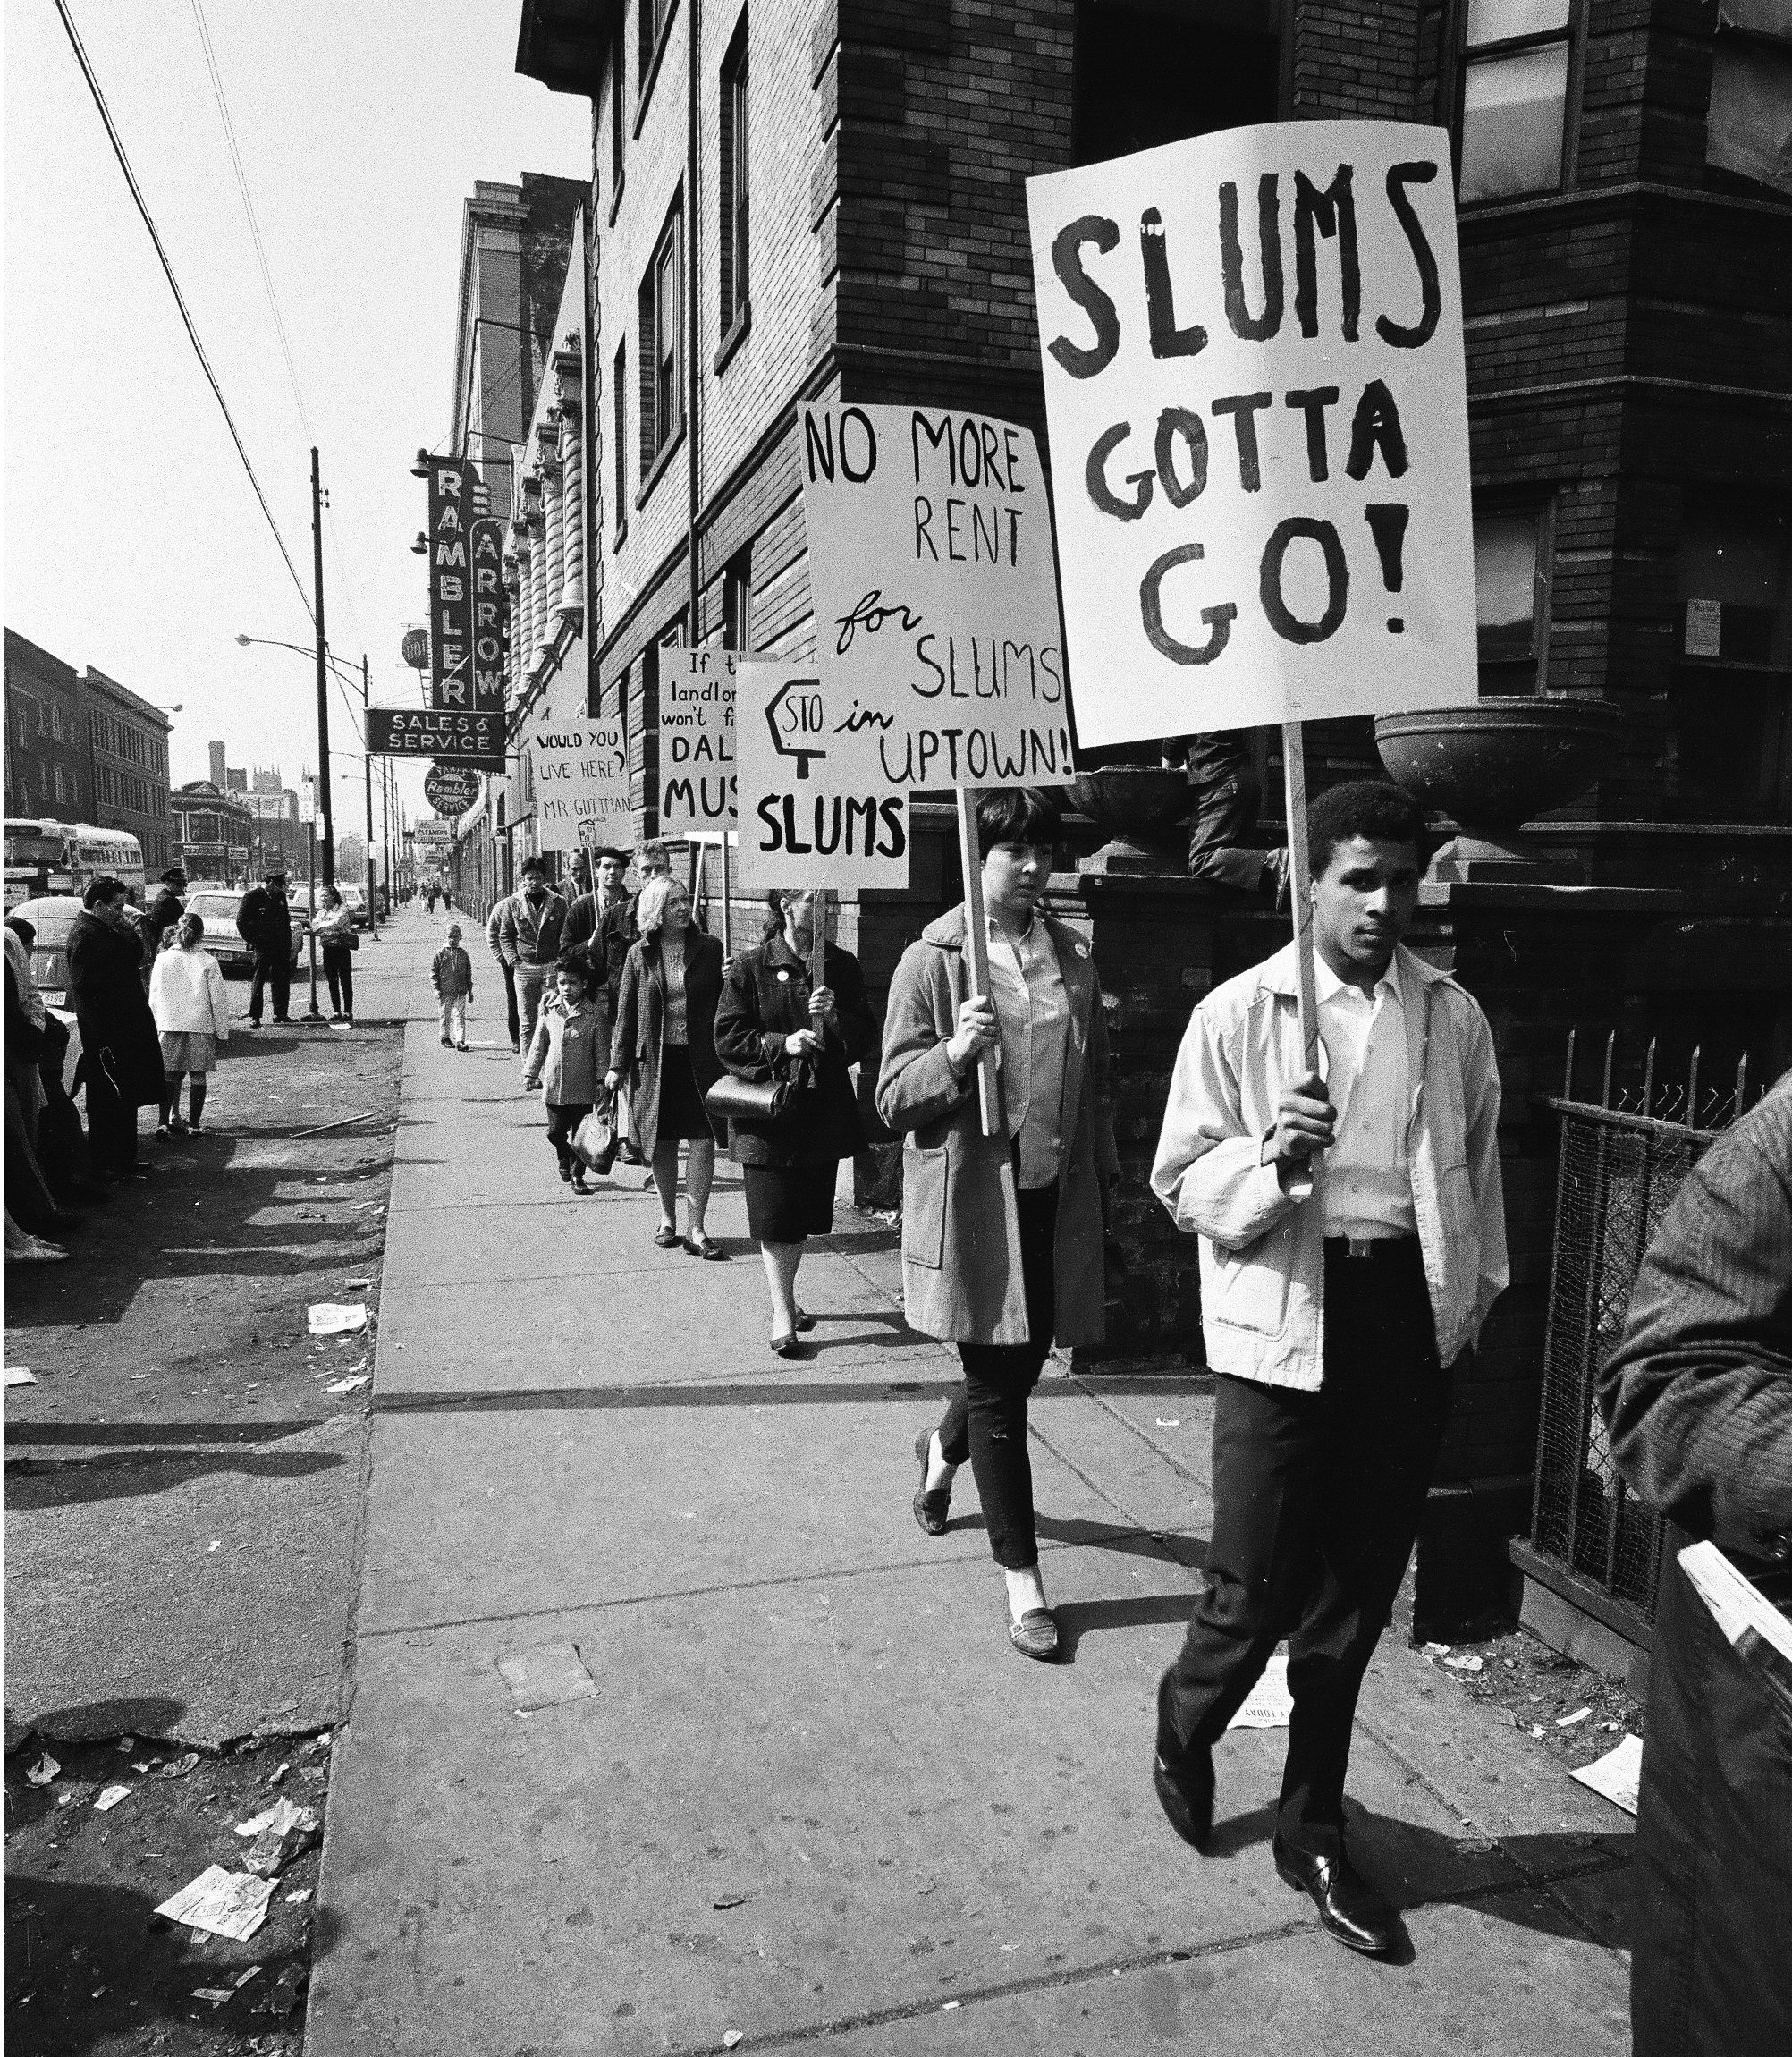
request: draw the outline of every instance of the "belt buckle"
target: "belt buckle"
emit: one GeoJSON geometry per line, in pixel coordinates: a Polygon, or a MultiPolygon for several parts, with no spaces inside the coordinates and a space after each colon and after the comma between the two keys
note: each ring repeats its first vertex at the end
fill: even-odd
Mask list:
{"type": "Polygon", "coordinates": [[[1367,1258],[1373,1256],[1375,1247],[1376,1238],[1352,1235],[1346,1238],[1347,1255],[1353,1258],[1367,1258]]]}

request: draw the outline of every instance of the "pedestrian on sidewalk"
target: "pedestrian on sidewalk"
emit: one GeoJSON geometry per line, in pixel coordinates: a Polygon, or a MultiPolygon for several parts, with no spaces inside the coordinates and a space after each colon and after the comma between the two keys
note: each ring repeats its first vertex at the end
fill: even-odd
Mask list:
{"type": "Polygon", "coordinates": [[[230,1039],[230,1008],[220,966],[211,953],[201,947],[205,925],[199,916],[188,913],[176,923],[174,945],[159,952],[152,970],[149,1001],[160,1042],[164,1078],[157,1137],[199,1131],[210,1072],[216,1067],[218,1045],[230,1039]],[[178,1111],[182,1077],[190,1077],[190,1122],[182,1122],[178,1111]]]}
{"type": "Polygon", "coordinates": [[[1401,944],[1417,906],[1424,815],[1410,796],[1386,782],[1356,781],[1327,791],[1309,810],[1314,962],[1324,1076],[1306,1071],[1298,1019],[1298,966],[1293,944],[1213,991],[1195,1010],[1175,1065],[1151,1183],[1182,1230],[1198,1235],[1206,1360],[1217,1375],[1213,1454],[1213,1523],[1205,1576],[1181,1653],[1160,1682],[1154,1787],[1172,1826],[1198,1850],[1208,1841],[1214,1793],[1212,1749],[1286,1636],[1293,1708],[1272,1853],[1281,1877],[1312,1895],[1326,1932],[1356,1951],[1386,1953],[1400,1937],[1392,1907],[1353,1867],[1344,1840],[1344,1790],[1357,1692],[1411,1553],[1450,1401],[1452,1367],[1469,1352],[1508,1273],[1497,1127],[1500,1100],[1492,1034],[1478,1003],[1401,944]]]}
{"type": "MultiPolygon", "coordinates": [[[[599,918],[594,955],[606,979],[613,1020],[619,1013],[621,978],[629,951],[639,938],[637,910],[640,892],[655,878],[671,876],[671,846],[661,841],[644,842],[635,858],[640,887],[622,902],[611,905],[599,918]]],[[[633,1096],[625,1086],[619,1093],[616,1112],[623,1163],[638,1166],[646,1161],[636,1122],[633,1096]]]]}
{"type": "Polygon", "coordinates": [[[520,1052],[520,1022],[513,968],[505,957],[500,941],[500,932],[511,902],[511,896],[500,896],[494,903],[486,920],[486,939],[490,952],[497,964],[504,983],[509,1036],[513,1051],[520,1052]]]}
{"type": "Polygon", "coordinates": [[[1792,1077],[1786,1078],[1707,1151],[1680,1185],[1643,1257],[1620,1344],[1599,1372],[1597,1395],[1619,1469],[1643,1501],[1666,1520],[1650,1665],[1630,1923],[1632,2035],[1635,2057],[1723,2057],[1792,2050],[1792,1990],[1784,1959],[1792,1927],[1792,1694],[1786,1668],[1759,1637],[1732,1646],[1678,1561],[1686,1544],[1711,1541],[1781,1614],[1792,1613],[1792,1077]]]}
{"type": "Polygon", "coordinates": [[[445,945],[432,960],[431,978],[438,1003],[441,1046],[467,1050],[466,1023],[467,1009],[473,997],[473,978],[471,960],[461,944],[461,929],[458,924],[450,922],[445,932],[445,945]]]}
{"type": "Polygon", "coordinates": [[[560,1178],[580,1195],[595,1190],[585,1179],[585,1164],[571,1147],[572,1136],[608,1088],[602,1077],[610,1045],[610,1025],[600,983],[588,955],[577,950],[563,954],[555,968],[555,992],[544,1000],[525,1063],[524,1088],[532,1091],[539,1080],[548,1112],[548,1139],[557,1155],[560,1178]]]}
{"type": "Polygon", "coordinates": [[[522,864],[523,889],[504,903],[497,937],[501,955],[512,970],[518,1006],[520,1045],[526,1048],[532,1039],[544,991],[561,952],[562,931],[567,910],[564,899],[549,886],[544,860],[532,856],[522,864]]]}
{"type": "Polygon", "coordinates": [[[109,1182],[149,1177],[149,1168],[137,1158],[137,1109],[143,1105],[159,1105],[164,1082],[160,1045],[141,978],[141,946],[126,916],[126,887],[114,876],[93,879],[83,894],[83,910],[72,924],[66,949],[69,987],[82,1041],[81,1074],[84,1084],[91,1163],[97,1175],[109,1182]]]}
{"type": "Polygon", "coordinates": [[[904,1136],[902,1224],[905,1316],[912,1328],[957,1343],[965,1378],[937,1428],[916,1441],[921,1477],[913,1508],[926,1533],[944,1534],[955,1469],[969,1457],[995,1559],[1006,1576],[1010,1642],[1026,1657],[1055,1658],[1060,1637],[1041,1582],[1027,1443],[1027,1400],[1053,1343],[1098,1342],[1104,1330],[1103,1181],[1119,1173],[1108,1096],[1106,1028],[1099,981],[1088,945],[1069,928],[1037,912],[1060,834],[1059,809],[1042,791],[989,791],[977,801],[992,993],[971,998],[963,904],[930,924],[902,956],[891,986],[876,1102],[883,1121],[904,1136]],[[976,1075],[985,1052],[999,1062],[1001,1118],[995,1137],[983,1136],[976,1075]]]}
{"type": "Polygon", "coordinates": [[[311,925],[321,952],[331,1002],[333,1020],[353,1024],[352,952],[359,948],[359,939],[353,928],[352,915],[339,890],[333,884],[322,887],[322,905],[311,925]]]}
{"type": "Polygon", "coordinates": [[[283,868],[275,868],[266,874],[263,885],[247,892],[240,904],[237,918],[238,931],[255,953],[248,1009],[249,1026],[258,1028],[262,1025],[264,990],[271,988],[274,1020],[279,1024],[288,1023],[292,940],[287,894],[287,876],[283,868]]]}
{"type": "Polygon", "coordinates": [[[187,879],[183,869],[176,865],[161,874],[160,889],[144,918],[147,949],[152,955],[162,951],[168,935],[185,911],[184,894],[187,889],[187,879]]]}
{"type": "Polygon", "coordinates": [[[641,936],[628,951],[621,980],[607,1085],[612,1088],[628,1079],[633,1117],[661,1203],[662,1221],[654,1240],[664,1249],[682,1246],[692,1254],[706,1257],[712,1249],[705,1222],[714,1167],[715,1131],[703,1098],[723,1071],[714,1047],[714,1020],[722,984],[721,943],[692,927],[690,897],[682,884],[661,876],[642,888],[636,911],[641,936]],[[677,1227],[679,1142],[687,1144],[685,1189],[689,1225],[682,1240],[677,1227]]]}
{"type": "Polygon", "coordinates": [[[725,976],[715,1022],[716,1055],[732,1074],[748,1082],[797,1087],[792,1113],[782,1122],[762,1123],[736,1119],[731,1127],[731,1155],[743,1169],[749,1232],[758,1240],[772,1302],[771,1349],[784,1359],[803,1354],[798,1333],[814,1329],[816,1320],[795,1299],[795,1281],[807,1236],[830,1234],[839,1163],[862,1147],[863,1134],[850,1071],[875,1045],[875,1030],[858,960],[829,940],[824,943],[824,983],[812,991],[809,981],[817,903],[813,890],[769,893],[762,946],[740,952],[725,976]]]}

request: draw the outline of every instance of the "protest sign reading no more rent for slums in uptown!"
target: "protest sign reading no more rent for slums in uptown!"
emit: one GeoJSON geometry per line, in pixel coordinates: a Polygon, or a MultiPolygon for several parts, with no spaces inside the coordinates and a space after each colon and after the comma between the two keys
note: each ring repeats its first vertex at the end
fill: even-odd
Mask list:
{"type": "Polygon", "coordinates": [[[1046,486],[1032,431],[994,418],[951,411],[882,405],[805,408],[801,423],[804,511],[816,627],[814,673],[822,683],[831,749],[864,742],[868,782],[860,799],[954,785],[1000,787],[1063,784],[1074,775],[1046,486]]]}
{"type": "Polygon", "coordinates": [[[1449,138],[1442,130],[1400,123],[1310,122],[1234,130],[1027,182],[1054,483],[1059,560],[1080,744],[1097,747],[1217,729],[1452,705],[1475,697],[1474,578],[1461,309],[1449,138]]]}

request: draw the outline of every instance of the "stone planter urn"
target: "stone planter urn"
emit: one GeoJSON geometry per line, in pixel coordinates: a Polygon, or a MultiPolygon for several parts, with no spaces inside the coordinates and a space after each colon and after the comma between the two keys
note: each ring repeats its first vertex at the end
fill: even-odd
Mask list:
{"type": "Polygon", "coordinates": [[[1443,882],[1576,883],[1568,868],[1546,862],[1527,848],[1518,830],[1525,821],[1574,799],[1594,781],[1617,740],[1624,712],[1615,702],[1593,699],[1489,697],[1461,707],[1378,716],[1374,724],[1375,744],[1389,775],[1433,812],[1449,817],[1458,831],[1433,857],[1427,876],[1443,882]]]}
{"type": "Polygon", "coordinates": [[[1138,766],[1116,766],[1084,773],[1069,788],[1073,803],[1108,834],[1110,840],[1083,862],[1082,868],[1095,872],[1146,874],[1180,873],[1184,868],[1177,830],[1191,807],[1193,795],[1183,770],[1138,766]]]}

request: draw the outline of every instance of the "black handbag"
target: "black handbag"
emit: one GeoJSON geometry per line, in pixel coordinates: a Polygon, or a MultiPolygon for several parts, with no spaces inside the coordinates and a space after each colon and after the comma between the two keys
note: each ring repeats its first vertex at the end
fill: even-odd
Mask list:
{"type": "Polygon", "coordinates": [[[760,1129],[787,1129],[803,1113],[813,1081],[809,1064],[805,1061],[788,1079],[748,1081],[726,1072],[709,1088],[705,1096],[706,1110],[714,1116],[760,1129]]]}

